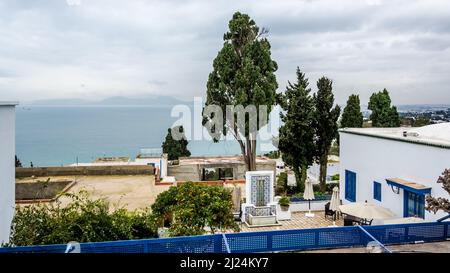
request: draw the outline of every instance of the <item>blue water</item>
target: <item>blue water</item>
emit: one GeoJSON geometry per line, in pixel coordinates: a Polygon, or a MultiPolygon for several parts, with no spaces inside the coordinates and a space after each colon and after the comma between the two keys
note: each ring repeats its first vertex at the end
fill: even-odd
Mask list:
{"type": "MultiPolygon", "coordinates": [[[[98,157],[107,156],[127,156],[134,158],[141,148],[153,148],[160,147],[167,133],[167,129],[179,118],[170,117],[171,107],[125,106],[103,106],[99,107],[91,106],[18,106],[16,113],[16,152],[24,166],[29,166],[31,161],[36,166],[60,166],[75,163],[78,157],[78,162],[90,162],[98,157]]],[[[188,147],[193,155],[233,155],[241,153],[237,142],[222,142],[216,143],[204,140],[198,141],[192,140],[188,147]]]]}

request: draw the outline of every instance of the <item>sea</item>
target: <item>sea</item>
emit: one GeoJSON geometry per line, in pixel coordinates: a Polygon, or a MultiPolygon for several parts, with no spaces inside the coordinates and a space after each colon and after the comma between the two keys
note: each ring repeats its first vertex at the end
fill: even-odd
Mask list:
{"type": "MultiPolygon", "coordinates": [[[[16,153],[24,167],[32,164],[36,167],[53,166],[64,166],[69,164],[91,162],[99,157],[120,156],[127,156],[133,160],[142,148],[160,148],[168,130],[179,117],[171,117],[172,107],[168,106],[19,106],[16,110],[16,153]]],[[[240,149],[236,141],[222,141],[215,143],[210,140],[190,140],[188,147],[193,156],[232,155],[240,154],[240,149]]]]}

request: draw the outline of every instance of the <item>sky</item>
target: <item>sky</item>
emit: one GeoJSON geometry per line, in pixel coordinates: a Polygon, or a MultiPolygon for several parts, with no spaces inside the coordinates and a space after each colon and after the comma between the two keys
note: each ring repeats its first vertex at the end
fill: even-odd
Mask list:
{"type": "Polygon", "coordinates": [[[234,12],[239,11],[249,14],[258,26],[269,29],[268,38],[272,46],[272,57],[278,64],[277,79],[280,92],[284,91],[288,80],[295,81],[295,70],[298,65],[309,78],[312,91],[316,90],[315,83],[322,75],[332,79],[336,102],[343,105],[351,93],[360,94],[361,104],[366,104],[373,92],[388,88],[394,104],[450,104],[450,1],[410,0],[353,0],[349,1],[323,0],[294,1],[288,0],[227,1],[165,0],[136,1],[100,0],[32,0],[26,1],[0,0],[0,100],[13,100],[26,101],[46,99],[66,99],[79,98],[97,100],[113,96],[139,97],[143,96],[166,95],[190,101],[195,96],[205,96],[207,78],[212,69],[212,63],[223,44],[223,35],[234,12]]]}

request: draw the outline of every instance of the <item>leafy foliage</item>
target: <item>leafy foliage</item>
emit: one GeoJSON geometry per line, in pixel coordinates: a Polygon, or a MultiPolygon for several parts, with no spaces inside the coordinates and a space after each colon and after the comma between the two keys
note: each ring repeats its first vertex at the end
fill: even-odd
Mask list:
{"type": "Polygon", "coordinates": [[[342,118],[340,124],[341,127],[346,128],[361,128],[363,124],[363,116],[361,111],[359,95],[356,95],[352,94],[348,99],[347,104],[343,111],[342,118]]]}
{"type": "MultiPolygon", "coordinates": [[[[431,196],[432,195],[427,195],[426,200],[427,204],[426,209],[431,212],[435,213],[440,210],[450,214],[450,202],[448,199],[440,197],[436,198],[431,196]]],[[[437,183],[442,184],[442,188],[448,193],[450,194],[450,169],[445,169],[441,176],[438,178],[437,183]]]]}
{"type": "MultiPolygon", "coordinates": [[[[269,41],[263,37],[268,31],[260,30],[254,21],[246,14],[236,12],[228,23],[229,31],[224,34],[224,44],[213,62],[213,70],[209,75],[207,86],[207,98],[206,105],[217,105],[222,111],[224,121],[226,120],[226,109],[228,105],[241,105],[245,107],[252,104],[258,108],[262,105],[267,106],[267,113],[270,113],[272,107],[276,102],[276,90],[278,86],[274,72],[277,70],[277,63],[271,59],[271,47],[269,41]]],[[[219,140],[221,136],[231,132],[239,144],[248,170],[256,170],[256,138],[249,129],[249,122],[246,121],[245,132],[238,129],[236,118],[232,125],[225,121],[223,127],[215,126],[212,121],[214,114],[208,115],[204,114],[203,125],[214,129],[210,132],[215,141],[219,140]]],[[[267,124],[266,120],[255,125],[257,130],[267,124]]]]}
{"type": "Polygon", "coordinates": [[[83,192],[78,195],[66,194],[70,197],[71,201],[67,206],[61,206],[61,203],[51,204],[38,204],[26,206],[21,206],[17,208],[12,224],[12,230],[9,244],[17,246],[48,244],[63,244],[70,241],[85,242],[96,242],[105,241],[139,239],[157,237],[157,226],[148,211],[140,211],[130,212],[123,208],[112,210],[108,202],[103,199],[91,200],[86,192],[83,192]]]}
{"type": "Polygon", "coordinates": [[[159,194],[155,202],[151,207],[153,213],[160,224],[166,220],[170,220],[169,232],[171,236],[201,235],[206,233],[205,227],[209,227],[212,233],[214,233],[219,230],[224,231],[228,229],[239,230],[233,216],[233,204],[230,190],[220,186],[210,186],[192,182],[188,182],[181,185],[172,187],[168,190],[159,194]]]}
{"type": "Polygon", "coordinates": [[[286,195],[288,190],[288,186],[287,184],[288,180],[288,176],[286,172],[282,172],[277,175],[277,181],[275,191],[276,191],[276,195],[286,195]]]}
{"type": "Polygon", "coordinates": [[[312,165],[315,152],[315,133],[313,129],[315,116],[315,107],[313,98],[310,94],[311,90],[308,86],[308,80],[297,66],[296,76],[297,74],[297,82],[293,84],[289,82],[283,97],[281,105],[285,112],[280,114],[283,122],[279,132],[279,142],[278,147],[282,154],[283,161],[295,172],[298,190],[303,191],[306,178],[306,173],[308,166],[312,165]]]}
{"type": "Polygon", "coordinates": [[[315,124],[314,128],[316,131],[316,146],[317,150],[316,155],[316,159],[320,165],[320,172],[319,179],[322,192],[326,190],[326,179],[328,156],[329,151],[333,141],[337,137],[338,126],[337,122],[341,111],[340,107],[337,105],[333,107],[334,103],[334,96],[332,90],[332,81],[325,77],[321,77],[317,82],[318,92],[314,95],[315,109],[315,124]]]}
{"type": "Polygon", "coordinates": [[[379,92],[371,95],[370,100],[368,105],[368,109],[372,111],[370,118],[372,122],[372,127],[400,127],[400,120],[399,115],[395,106],[391,106],[391,101],[389,93],[386,89],[382,89],[384,90],[379,92]]]}
{"type": "Polygon", "coordinates": [[[163,151],[163,152],[168,154],[168,159],[171,160],[176,160],[180,157],[189,157],[192,153],[187,149],[188,143],[184,134],[184,130],[183,126],[177,126],[173,128],[169,128],[165,140],[162,145],[163,151]],[[180,140],[176,140],[173,138],[172,131],[176,131],[181,133],[183,136],[180,140]]]}
{"type": "Polygon", "coordinates": [[[278,202],[280,206],[289,206],[290,204],[290,199],[288,197],[284,196],[280,198],[279,202],[278,202]]]}

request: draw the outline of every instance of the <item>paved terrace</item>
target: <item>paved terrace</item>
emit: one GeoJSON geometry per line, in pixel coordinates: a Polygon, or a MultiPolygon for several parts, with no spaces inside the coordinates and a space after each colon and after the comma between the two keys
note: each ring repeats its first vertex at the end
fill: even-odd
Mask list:
{"type": "MultiPolygon", "coordinates": [[[[298,229],[302,229],[323,227],[327,227],[333,224],[331,217],[324,218],[324,211],[314,211],[315,217],[310,218],[305,216],[305,212],[296,212],[292,213],[292,217],[291,220],[284,221],[280,221],[281,226],[257,227],[249,227],[245,224],[242,224],[241,231],[242,232],[266,231],[275,230],[298,229]]],[[[340,219],[336,220],[336,226],[343,226],[343,221],[341,217],[340,219]]]]}

